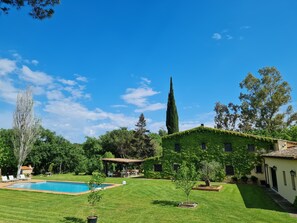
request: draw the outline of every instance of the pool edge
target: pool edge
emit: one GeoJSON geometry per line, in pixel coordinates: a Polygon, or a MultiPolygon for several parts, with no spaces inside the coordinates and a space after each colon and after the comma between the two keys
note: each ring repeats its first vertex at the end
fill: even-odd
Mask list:
{"type": "MultiPolygon", "coordinates": [[[[90,190],[88,191],[77,193],[58,192],[51,191],[45,190],[35,190],[20,188],[11,188],[7,187],[10,186],[16,183],[21,183],[19,182],[26,183],[30,183],[47,182],[45,181],[54,182],[59,182],[78,183],[84,183],[86,182],[71,181],[67,181],[49,180],[28,180],[24,181],[19,181],[4,183],[0,183],[0,189],[11,190],[19,191],[36,192],[52,194],[65,195],[69,195],[76,196],[86,194],[91,192],[90,190]]],[[[107,183],[107,182],[103,184],[111,184],[111,185],[104,188],[98,189],[101,190],[109,189],[117,187],[122,186],[122,184],[107,183]]]]}

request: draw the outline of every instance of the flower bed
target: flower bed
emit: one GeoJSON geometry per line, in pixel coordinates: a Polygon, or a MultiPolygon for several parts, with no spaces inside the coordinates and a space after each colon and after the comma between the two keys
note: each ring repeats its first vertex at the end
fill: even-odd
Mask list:
{"type": "Polygon", "coordinates": [[[213,191],[218,191],[218,192],[224,187],[221,185],[209,186],[203,185],[199,185],[192,188],[194,190],[198,190],[213,191]]]}

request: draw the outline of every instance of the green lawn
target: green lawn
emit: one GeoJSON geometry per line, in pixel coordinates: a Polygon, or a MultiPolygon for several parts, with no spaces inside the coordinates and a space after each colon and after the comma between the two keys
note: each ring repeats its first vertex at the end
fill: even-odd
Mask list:
{"type": "MultiPolygon", "coordinates": [[[[134,222],[140,223],[157,222],[222,222],[264,222],[279,223],[284,222],[288,223],[293,222],[297,222],[297,219],[290,217],[288,213],[283,212],[276,204],[267,197],[260,187],[249,185],[242,185],[238,186],[231,184],[224,185],[224,189],[220,192],[192,191],[189,199],[198,202],[199,206],[194,209],[183,209],[175,206],[180,201],[184,201],[185,197],[181,191],[175,189],[174,185],[170,181],[164,180],[135,179],[126,179],[127,185],[103,191],[104,196],[102,201],[98,204],[98,211],[100,218],[100,222],[125,222],[129,223],[134,222]]],[[[0,222],[56,222],[73,222],[80,223],[84,222],[89,213],[89,207],[87,201],[87,195],[74,196],[68,195],[59,195],[33,192],[15,191],[0,189],[0,222]]],[[[41,178],[44,179],[61,180],[86,181],[91,177],[87,176],[76,176],[68,174],[41,178]]],[[[119,183],[124,179],[118,178],[107,178],[106,182],[119,183]]]]}

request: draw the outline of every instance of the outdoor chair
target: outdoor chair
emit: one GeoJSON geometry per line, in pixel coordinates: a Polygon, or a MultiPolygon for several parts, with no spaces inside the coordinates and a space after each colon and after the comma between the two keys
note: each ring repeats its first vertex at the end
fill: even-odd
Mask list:
{"type": "Polygon", "coordinates": [[[29,180],[29,178],[25,178],[27,177],[23,174],[20,174],[20,178],[18,179],[23,180],[29,180]]]}
{"type": "Polygon", "coordinates": [[[8,180],[7,176],[2,176],[2,182],[6,183],[4,182],[10,182],[10,180],[8,180]]]}
{"type": "Polygon", "coordinates": [[[9,177],[8,175],[9,181],[17,181],[16,177],[15,179],[13,175],[9,175],[9,177]]]}

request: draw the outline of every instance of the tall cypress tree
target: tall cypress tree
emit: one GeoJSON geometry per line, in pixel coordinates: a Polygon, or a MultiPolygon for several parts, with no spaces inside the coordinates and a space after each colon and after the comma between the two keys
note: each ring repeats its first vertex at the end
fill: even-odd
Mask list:
{"type": "Polygon", "coordinates": [[[168,134],[173,134],[171,133],[179,132],[178,115],[174,97],[174,92],[173,87],[172,76],[170,79],[170,89],[168,97],[167,107],[166,116],[166,125],[168,132],[168,134]]]}

